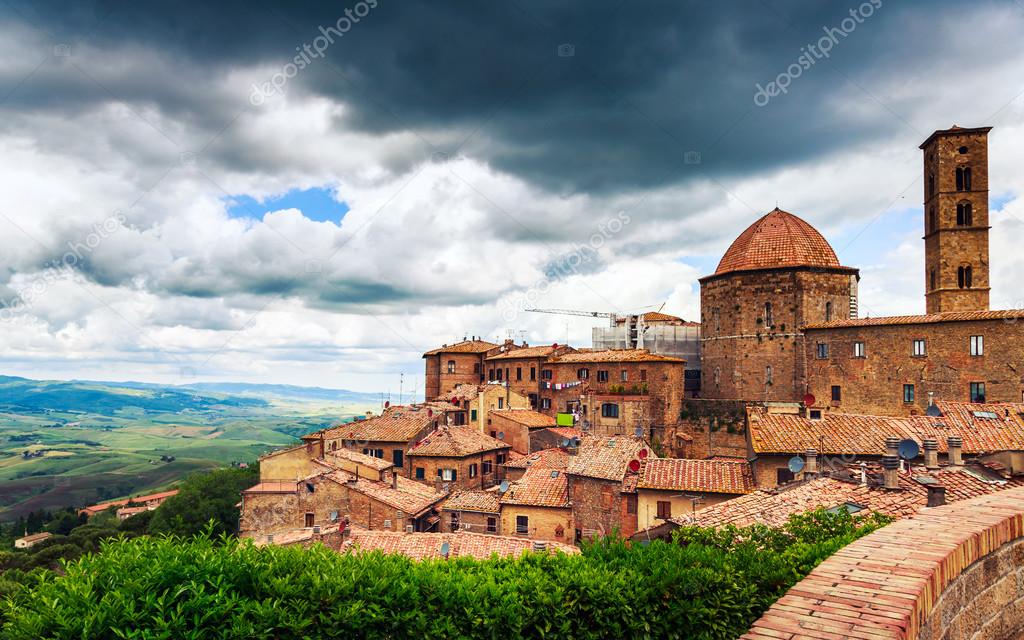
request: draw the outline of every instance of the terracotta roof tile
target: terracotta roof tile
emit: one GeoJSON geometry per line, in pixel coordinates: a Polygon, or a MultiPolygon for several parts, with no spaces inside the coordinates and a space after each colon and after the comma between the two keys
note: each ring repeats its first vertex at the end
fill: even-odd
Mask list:
{"type": "Polygon", "coordinates": [[[488,513],[498,513],[500,509],[500,496],[497,491],[457,490],[446,500],[441,505],[441,509],[452,511],[470,511],[488,513]]]}
{"type": "Polygon", "coordinates": [[[885,439],[890,436],[922,442],[926,438],[938,439],[939,451],[946,451],[948,437],[954,435],[963,438],[963,453],[972,454],[984,452],[1024,449],[1024,426],[1014,409],[1006,416],[1006,408],[1024,405],[971,405],[967,403],[936,402],[944,415],[940,417],[922,416],[897,417],[871,416],[825,412],[820,420],[812,420],[799,415],[769,413],[762,408],[750,407],[747,411],[751,442],[755,453],[802,453],[813,447],[823,454],[884,455],[885,439]],[[976,412],[994,411],[996,418],[979,417],[976,412]]]}
{"type": "Polygon", "coordinates": [[[586,363],[609,362],[664,362],[685,363],[684,359],[654,354],[645,349],[614,349],[610,350],[580,350],[551,357],[547,362],[556,363],[586,363]]]}
{"type": "Polygon", "coordinates": [[[530,427],[554,427],[556,423],[555,417],[529,409],[505,409],[503,410],[492,410],[488,415],[495,416],[499,416],[520,424],[530,427]]]}
{"type": "Polygon", "coordinates": [[[577,453],[571,456],[567,470],[569,474],[602,479],[621,481],[627,473],[628,465],[632,460],[641,458],[638,453],[642,450],[650,451],[643,439],[627,436],[604,437],[588,436],[582,439],[577,453]]]}
{"type": "Polygon", "coordinates": [[[440,404],[435,405],[428,403],[417,405],[389,407],[380,415],[339,425],[316,433],[303,436],[303,440],[319,438],[321,434],[327,439],[338,438],[371,442],[408,442],[416,438],[419,434],[441,418],[443,409],[440,404]]]}
{"type": "Polygon", "coordinates": [[[446,345],[426,352],[422,355],[426,356],[450,353],[484,353],[492,349],[498,348],[500,345],[480,340],[468,340],[450,345],[446,345]]]}
{"type": "Polygon", "coordinates": [[[547,358],[557,351],[564,351],[573,352],[572,348],[565,345],[552,344],[548,345],[520,348],[510,350],[487,357],[487,361],[498,360],[522,359],[531,358],[547,358]]]}
{"type": "MultiPolygon", "coordinates": [[[[496,555],[500,557],[515,557],[533,549],[533,542],[529,539],[464,532],[450,533],[408,533],[377,531],[369,531],[353,529],[349,540],[343,544],[343,551],[353,553],[379,551],[390,554],[401,554],[416,560],[442,559],[442,544],[448,543],[448,558],[469,557],[479,559],[486,559],[496,555]]],[[[553,542],[546,542],[547,553],[560,552],[568,554],[579,554],[579,549],[570,545],[553,542]]]]}
{"type": "Polygon", "coordinates": [[[535,467],[530,467],[525,473],[521,479],[512,483],[500,499],[501,505],[518,505],[565,508],[569,508],[568,479],[564,471],[535,467]]]}
{"type": "Polygon", "coordinates": [[[390,462],[355,451],[343,448],[332,451],[326,452],[325,457],[325,461],[329,464],[332,458],[339,458],[378,470],[384,470],[395,466],[390,462]]]}
{"type": "Polygon", "coordinates": [[[412,456],[453,457],[463,457],[480,454],[484,452],[510,448],[509,444],[481,433],[471,426],[446,426],[439,427],[427,435],[419,442],[412,445],[407,454],[412,456]]]}
{"type": "Polygon", "coordinates": [[[806,512],[819,508],[831,508],[847,504],[856,505],[868,511],[878,512],[898,518],[911,516],[927,505],[927,489],[921,478],[930,477],[946,488],[946,501],[953,502],[988,494],[1005,489],[1024,485],[1024,477],[1008,481],[996,478],[977,467],[944,467],[938,470],[927,470],[922,466],[913,466],[899,474],[900,491],[887,490],[877,485],[863,486],[856,482],[827,477],[759,491],[698,510],[695,514],[672,519],[676,524],[693,524],[712,527],[730,524],[741,526],[758,523],[773,526],[785,524],[790,515],[806,512]]]}
{"type": "Polygon", "coordinates": [[[573,427],[550,427],[546,429],[549,432],[565,439],[580,438],[584,437],[584,433],[581,429],[573,427]]]}
{"type": "Polygon", "coordinates": [[[178,489],[150,494],[142,495],[124,499],[108,501],[89,506],[79,510],[79,513],[85,513],[91,516],[106,510],[114,506],[124,506],[130,503],[142,503],[159,502],[178,494],[178,489]]]}
{"type": "Polygon", "coordinates": [[[730,460],[719,460],[648,458],[643,461],[637,488],[733,494],[746,494],[755,490],[754,481],[749,462],[744,461],[730,460]]]}
{"type": "Polygon", "coordinates": [[[797,216],[776,208],[752,224],[734,241],[722,258],[714,275],[738,271],[803,266],[842,268],[833,249],[821,234],[811,225],[797,216]]]}
{"type": "Polygon", "coordinates": [[[335,470],[321,475],[340,484],[344,484],[350,489],[409,514],[415,516],[425,511],[444,498],[445,494],[435,491],[431,486],[399,476],[397,480],[397,488],[393,487],[391,482],[371,480],[361,477],[357,479],[354,475],[341,470],[335,470]]]}
{"type": "Polygon", "coordinates": [[[1024,319],[1024,310],[1000,310],[949,312],[921,315],[882,317],[850,319],[839,319],[824,323],[816,323],[807,325],[803,328],[807,330],[856,327],[908,325],[971,321],[998,320],[1011,321],[1024,319]]]}
{"type": "Polygon", "coordinates": [[[568,466],[570,456],[566,450],[559,448],[549,448],[525,455],[519,454],[504,464],[505,468],[526,469],[533,467],[565,470],[568,466]]]}

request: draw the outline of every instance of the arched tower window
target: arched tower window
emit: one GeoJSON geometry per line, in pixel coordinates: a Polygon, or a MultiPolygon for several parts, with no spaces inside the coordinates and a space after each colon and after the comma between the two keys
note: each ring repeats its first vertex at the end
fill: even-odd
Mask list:
{"type": "Polygon", "coordinates": [[[828,322],[832,320],[832,311],[833,309],[831,301],[827,301],[825,305],[825,321],[828,322]]]}
{"type": "Polygon", "coordinates": [[[773,369],[771,365],[766,366],[765,376],[766,384],[771,385],[773,382],[773,369]]]}
{"type": "Polygon", "coordinates": [[[766,302],[764,306],[764,320],[765,326],[770,328],[774,324],[773,319],[772,302],[766,302]]]}
{"type": "Polygon", "coordinates": [[[965,266],[958,267],[958,287],[962,289],[968,288],[966,289],[972,288],[973,285],[972,268],[969,264],[965,266]]]}
{"type": "Polygon", "coordinates": [[[930,290],[936,289],[936,272],[933,267],[930,271],[930,290]]]}
{"type": "Polygon", "coordinates": [[[973,226],[973,220],[972,203],[964,201],[957,204],[957,226],[973,226]]]}
{"type": "Polygon", "coordinates": [[[955,172],[955,182],[957,191],[971,191],[971,171],[970,167],[958,167],[955,172]]]}
{"type": "Polygon", "coordinates": [[[716,386],[720,385],[720,368],[716,367],[714,370],[714,383],[716,386]]]}
{"type": "Polygon", "coordinates": [[[927,231],[932,232],[936,231],[937,227],[937,223],[936,212],[934,207],[932,207],[929,212],[929,220],[928,227],[927,231]]]}
{"type": "Polygon", "coordinates": [[[929,174],[928,181],[928,189],[929,195],[935,195],[936,191],[936,187],[935,178],[934,174],[929,174]]]}

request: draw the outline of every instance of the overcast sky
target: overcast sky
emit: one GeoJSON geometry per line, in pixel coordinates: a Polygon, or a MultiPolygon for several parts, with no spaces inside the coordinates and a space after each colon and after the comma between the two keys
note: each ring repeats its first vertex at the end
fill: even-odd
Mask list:
{"type": "Polygon", "coordinates": [[[37,377],[151,381],[181,384],[204,379],[286,383],[397,392],[402,371],[405,391],[422,390],[422,351],[467,335],[589,345],[591,320],[521,312],[526,306],[624,312],[656,308],[699,320],[698,278],[713,271],[723,251],[746,226],[777,205],[810,221],[830,240],[844,264],[861,268],[862,316],[924,312],[920,144],[935,128],[990,125],[993,299],[995,308],[1022,307],[1024,151],[1024,2],[780,2],[467,2],[372,0],[292,6],[262,2],[52,2],[6,0],[0,6],[0,339],[0,373],[37,377]]]}

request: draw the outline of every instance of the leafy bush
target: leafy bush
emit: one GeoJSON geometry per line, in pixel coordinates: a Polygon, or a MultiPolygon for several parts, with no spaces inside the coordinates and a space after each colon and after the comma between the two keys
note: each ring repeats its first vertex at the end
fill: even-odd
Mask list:
{"type": "Polygon", "coordinates": [[[378,554],[342,555],[323,547],[258,548],[227,536],[147,537],[103,541],[101,551],[63,566],[64,575],[44,574],[29,586],[14,590],[2,606],[4,638],[329,638],[341,637],[384,638],[462,637],[467,638],[734,638],[742,634],[764,609],[815,565],[844,544],[884,524],[886,520],[820,512],[795,519],[779,530],[760,527],[714,531],[690,528],[680,530],[675,543],[655,542],[641,546],[608,539],[588,545],[580,556],[524,554],[521,558],[414,562],[402,556],[378,554]]]}
{"type": "Polygon", "coordinates": [[[149,523],[149,532],[157,534],[175,534],[181,536],[188,536],[202,532],[211,519],[215,521],[215,533],[237,533],[239,510],[235,505],[239,502],[240,492],[258,482],[258,469],[256,464],[247,469],[222,469],[194,474],[188,477],[179,488],[179,493],[165,500],[155,512],[149,523]]]}

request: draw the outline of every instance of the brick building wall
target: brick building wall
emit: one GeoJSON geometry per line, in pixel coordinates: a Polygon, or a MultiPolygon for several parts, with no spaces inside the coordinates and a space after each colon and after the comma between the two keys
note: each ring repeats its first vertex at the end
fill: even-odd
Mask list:
{"type": "Polygon", "coordinates": [[[568,508],[543,507],[519,505],[501,505],[501,528],[503,535],[519,537],[525,537],[536,540],[547,540],[572,544],[574,539],[574,523],[573,510],[568,508]],[[528,533],[524,534],[519,533],[517,529],[517,516],[525,516],[528,520],[528,533]]]}
{"type": "Polygon", "coordinates": [[[803,394],[802,356],[804,342],[799,329],[804,325],[830,319],[850,318],[851,294],[855,295],[857,270],[843,267],[793,267],[784,269],[766,269],[709,276],[701,279],[702,339],[701,398],[771,401],[799,401],[803,394]]]}
{"type": "Polygon", "coordinates": [[[439,524],[440,531],[444,533],[455,533],[461,530],[477,533],[495,535],[502,535],[501,518],[499,513],[492,513],[463,510],[456,510],[442,509],[441,514],[441,520],[439,524]],[[453,515],[457,519],[453,522],[453,515]],[[463,526],[469,524],[468,529],[463,526]],[[454,523],[458,525],[453,527],[454,523]]]}
{"type": "Polygon", "coordinates": [[[264,535],[286,531],[307,526],[306,513],[313,513],[313,524],[329,524],[348,514],[350,507],[348,490],[337,483],[321,477],[300,483],[297,491],[289,493],[244,493],[242,499],[242,509],[240,519],[240,532],[257,532],[264,535]],[[309,491],[309,487],[313,487],[313,491],[309,491]]]}
{"type": "Polygon", "coordinates": [[[297,480],[309,476],[315,471],[311,460],[323,456],[319,441],[310,441],[298,446],[269,454],[260,458],[260,481],[297,480]]]}
{"type": "MultiPolygon", "coordinates": [[[[684,395],[684,381],[685,363],[681,361],[650,361],[601,362],[548,362],[543,368],[551,371],[550,384],[562,384],[580,382],[584,384],[562,390],[542,389],[540,411],[552,415],[566,411],[580,403],[583,396],[588,394],[611,395],[612,386],[624,386],[632,393],[634,386],[639,390],[646,384],[647,391],[637,396],[646,399],[647,405],[645,412],[650,425],[663,426],[676,424],[684,395]],[[580,379],[580,369],[587,369],[587,378],[580,379]],[[599,372],[607,372],[607,381],[600,380],[599,372]],[[544,399],[549,401],[549,408],[544,408],[544,399]]],[[[625,427],[630,433],[635,425],[627,424],[625,427]]],[[[592,410],[588,405],[587,414],[592,410]]]]}
{"type": "Polygon", "coordinates": [[[607,535],[617,532],[624,536],[630,536],[637,531],[637,521],[635,495],[622,493],[622,482],[570,475],[569,480],[570,501],[573,506],[574,527],[582,538],[607,535]]]}
{"type": "Polygon", "coordinates": [[[435,399],[440,395],[451,391],[460,384],[479,384],[484,381],[483,368],[485,353],[443,353],[424,356],[425,364],[425,399],[429,401],[435,399]]]}
{"type": "MultiPolygon", "coordinates": [[[[412,442],[359,441],[353,440],[346,440],[342,438],[331,438],[324,441],[327,452],[339,447],[376,457],[392,463],[400,475],[411,478],[406,452],[412,442]],[[394,464],[398,461],[402,464],[394,464]]],[[[429,432],[433,428],[428,428],[425,432],[429,432]]]]}
{"type": "Polygon", "coordinates": [[[433,485],[437,482],[439,470],[450,469],[456,472],[454,481],[442,481],[452,491],[459,489],[485,489],[500,483],[504,476],[502,464],[507,458],[509,449],[486,452],[462,458],[453,457],[423,456],[412,454],[408,456],[408,477],[427,484],[433,485]],[[471,464],[476,466],[475,476],[471,477],[471,464]],[[489,463],[489,471],[485,472],[486,463],[489,463]]]}
{"type": "Polygon", "coordinates": [[[675,457],[705,459],[717,456],[746,458],[748,453],[746,435],[746,412],[747,402],[732,400],[686,399],[681,413],[680,422],[676,432],[681,437],[665,438],[663,457],[675,457]]]}
{"type": "Polygon", "coordinates": [[[914,412],[922,413],[927,407],[929,393],[942,400],[970,401],[971,383],[983,383],[987,402],[1021,402],[1024,386],[1024,319],[948,321],[925,324],[896,324],[807,330],[808,391],[815,396],[818,406],[829,407],[848,413],[863,413],[881,415],[908,415],[914,412]],[[983,336],[983,355],[971,355],[971,336],[983,336]],[[914,340],[925,340],[925,356],[914,356],[914,340]],[[817,359],[818,343],[828,344],[828,359],[817,359]],[[913,402],[904,402],[904,385],[913,385],[913,402]],[[855,343],[864,343],[864,357],[855,357],[855,343]],[[839,387],[839,401],[832,401],[832,387],[839,387]]]}
{"type": "Polygon", "coordinates": [[[964,130],[937,132],[922,145],[924,178],[925,242],[926,249],[925,282],[928,313],[983,310],[989,310],[989,223],[988,200],[989,195],[987,135],[990,127],[964,130]],[[960,267],[970,267],[972,281],[969,287],[960,281],[959,272],[960,267]],[[969,186],[962,176],[958,182],[957,173],[970,169],[969,186]],[[963,205],[970,205],[970,215],[965,217],[963,205]]]}
{"type": "Polygon", "coordinates": [[[526,454],[530,452],[530,428],[526,425],[520,423],[498,413],[490,414],[484,433],[509,444],[512,450],[518,453],[526,454]]]}

